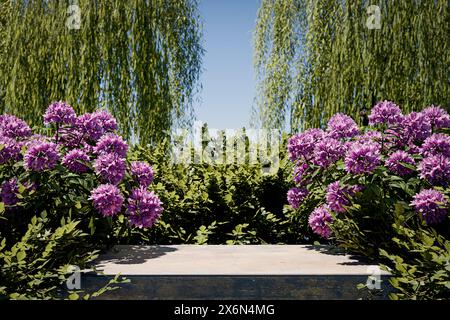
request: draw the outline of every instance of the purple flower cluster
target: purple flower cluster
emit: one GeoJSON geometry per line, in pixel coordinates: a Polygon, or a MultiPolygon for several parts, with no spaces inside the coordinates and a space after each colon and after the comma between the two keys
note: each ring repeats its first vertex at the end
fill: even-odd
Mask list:
{"type": "Polygon", "coordinates": [[[432,189],[425,189],[420,192],[413,197],[415,199],[410,203],[415,209],[415,211],[423,217],[427,224],[432,225],[440,223],[444,221],[448,215],[447,202],[445,199],[443,194],[436,190],[432,189]]]}
{"type": "Polygon", "coordinates": [[[432,135],[433,129],[440,129],[449,127],[448,119],[450,118],[446,111],[439,107],[432,106],[425,109],[421,112],[412,112],[409,114],[401,117],[393,128],[388,129],[385,133],[385,140],[390,147],[397,148],[409,148],[413,153],[417,153],[418,144],[420,144],[432,135]]]}
{"type": "Polygon", "coordinates": [[[339,113],[331,117],[327,125],[327,132],[330,137],[336,139],[346,138],[350,138],[355,136],[359,134],[359,130],[357,125],[354,120],[350,117],[344,114],[339,113]]]}
{"type": "Polygon", "coordinates": [[[432,129],[430,122],[424,114],[415,112],[411,112],[411,113],[404,117],[401,125],[402,135],[407,138],[408,141],[416,142],[417,141],[421,142],[431,135],[432,129]]]}
{"type": "Polygon", "coordinates": [[[136,161],[132,162],[130,167],[132,176],[133,176],[141,187],[145,187],[146,188],[152,183],[154,176],[154,172],[151,166],[144,162],[139,161],[136,161]]]}
{"type": "Polygon", "coordinates": [[[115,154],[108,153],[100,155],[95,161],[94,166],[95,172],[99,175],[101,179],[105,182],[115,185],[119,184],[123,179],[125,175],[126,169],[126,165],[124,159],[115,154]]]}
{"type": "Polygon", "coordinates": [[[345,152],[344,148],[340,141],[330,137],[325,137],[318,141],[314,149],[312,163],[321,167],[326,168],[337,161],[342,158],[345,152]]]}
{"type": "Polygon", "coordinates": [[[101,126],[100,122],[93,114],[89,113],[85,113],[77,118],[76,123],[76,128],[81,134],[84,139],[88,139],[92,141],[96,141],[104,134],[104,130],[101,126]]]}
{"type": "Polygon", "coordinates": [[[287,196],[288,203],[295,209],[298,209],[303,201],[307,196],[309,191],[305,188],[292,188],[288,191],[287,196]]]}
{"type": "Polygon", "coordinates": [[[22,120],[14,116],[10,115],[0,115],[0,136],[9,137],[9,138],[18,139],[29,137],[32,133],[30,127],[22,120]]]}
{"type": "Polygon", "coordinates": [[[440,155],[430,156],[423,159],[419,165],[420,177],[423,179],[427,180],[430,184],[435,185],[444,186],[448,186],[450,182],[450,158],[440,155]]]}
{"type": "Polygon", "coordinates": [[[0,136],[0,164],[4,164],[9,161],[12,160],[18,160],[20,157],[21,145],[15,140],[11,138],[4,136],[0,136]]]}
{"type": "Polygon", "coordinates": [[[94,149],[94,152],[99,155],[107,154],[110,153],[118,155],[120,157],[126,157],[128,150],[128,146],[125,141],[121,137],[111,133],[102,136],[98,141],[94,149]]]}
{"type": "Polygon", "coordinates": [[[315,208],[309,217],[308,223],[313,232],[324,238],[329,238],[331,234],[331,230],[329,225],[333,220],[328,207],[325,205],[315,208]]]}
{"type": "Polygon", "coordinates": [[[88,156],[84,150],[76,149],[70,151],[63,157],[62,164],[72,172],[79,174],[85,173],[89,171],[89,168],[87,164],[90,160],[89,156],[88,156]]]}
{"type": "Polygon", "coordinates": [[[20,192],[19,191],[18,183],[16,178],[14,178],[3,182],[1,185],[0,197],[2,202],[6,205],[10,205],[10,206],[14,205],[18,203],[19,199],[16,195],[20,192]]]}
{"type": "Polygon", "coordinates": [[[139,228],[148,228],[152,227],[155,222],[159,217],[163,210],[161,201],[153,191],[149,191],[142,187],[141,188],[133,189],[130,196],[128,200],[127,213],[130,223],[130,224],[139,228]]]}
{"type": "Polygon", "coordinates": [[[337,213],[342,213],[346,212],[346,207],[349,207],[351,204],[351,199],[357,192],[361,191],[361,187],[357,186],[341,186],[339,181],[336,181],[330,184],[329,184],[327,188],[326,199],[328,207],[333,211],[337,213]]]}
{"type": "Polygon", "coordinates": [[[56,166],[59,159],[59,153],[58,155],[57,145],[51,142],[36,141],[30,145],[24,157],[24,165],[26,170],[31,171],[36,171],[38,172],[52,169],[56,166]]]}
{"type": "Polygon", "coordinates": [[[44,124],[48,125],[48,124],[52,123],[57,124],[62,124],[73,125],[75,122],[77,117],[72,107],[64,102],[53,102],[47,109],[44,115],[44,124]]]}
{"type": "Polygon", "coordinates": [[[450,157],[450,137],[449,135],[437,133],[430,136],[430,137],[426,138],[420,149],[421,153],[425,156],[442,155],[446,157],[450,157]]]}
{"type": "Polygon", "coordinates": [[[97,110],[99,111],[95,111],[92,115],[92,118],[96,120],[100,125],[103,129],[103,132],[110,132],[115,131],[119,128],[118,127],[116,120],[108,111],[104,110],[97,110]]]}
{"type": "Polygon", "coordinates": [[[290,159],[293,161],[304,159],[309,160],[311,157],[314,150],[315,146],[319,140],[323,137],[325,133],[320,129],[309,129],[302,133],[297,134],[290,138],[288,142],[288,151],[290,159]]]}
{"type": "Polygon", "coordinates": [[[120,191],[116,186],[109,184],[101,185],[92,191],[89,200],[93,201],[94,207],[105,217],[114,215],[120,212],[124,201],[124,199],[120,191]]]}
{"type": "Polygon", "coordinates": [[[382,124],[395,125],[399,123],[402,118],[402,114],[400,108],[394,103],[390,101],[384,101],[380,102],[374,106],[372,110],[370,115],[368,116],[370,125],[382,124]]]}
{"type": "Polygon", "coordinates": [[[117,130],[117,122],[107,111],[101,110],[93,113],[87,113],[82,115],[77,118],[76,123],[76,128],[82,133],[84,137],[92,141],[96,141],[102,137],[105,133],[110,132],[117,130]]]}
{"type": "Polygon", "coordinates": [[[405,176],[412,173],[414,171],[404,166],[404,163],[415,166],[415,162],[414,160],[407,152],[400,150],[391,154],[387,160],[386,159],[385,165],[390,171],[400,176],[405,176]]]}
{"type": "Polygon", "coordinates": [[[424,109],[422,112],[428,120],[433,127],[437,129],[449,128],[450,126],[450,117],[448,113],[443,109],[441,107],[432,105],[424,109]]]}
{"type": "Polygon", "coordinates": [[[376,143],[370,142],[366,143],[355,142],[351,146],[346,155],[345,160],[345,167],[348,173],[354,174],[371,173],[379,165],[381,160],[380,155],[380,145],[376,143]]]}

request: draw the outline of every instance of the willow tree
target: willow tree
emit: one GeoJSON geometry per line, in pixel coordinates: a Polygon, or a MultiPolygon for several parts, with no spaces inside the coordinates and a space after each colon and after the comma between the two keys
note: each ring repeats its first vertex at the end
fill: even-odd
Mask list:
{"type": "Polygon", "coordinates": [[[0,0],[0,68],[0,111],[20,115],[32,123],[40,123],[43,111],[49,103],[55,100],[66,100],[79,112],[89,112],[99,107],[106,108],[119,120],[121,133],[136,141],[153,142],[163,138],[174,124],[189,124],[193,117],[192,104],[199,86],[199,77],[203,52],[197,0],[112,0],[108,1],[94,0],[80,0],[64,1],[52,0],[16,1],[0,0]]]}
{"type": "Polygon", "coordinates": [[[367,112],[376,101],[387,99],[395,101],[406,111],[418,110],[429,104],[435,104],[450,108],[449,72],[450,68],[450,26],[448,0],[405,0],[401,1],[379,0],[374,7],[370,1],[336,0],[262,0],[258,15],[254,38],[255,54],[255,66],[258,78],[258,90],[256,113],[263,126],[272,127],[282,127],[288,123],[293,130],[322,125],[335,112],[346,112],[361,121],[360,113],[367,112]]]}

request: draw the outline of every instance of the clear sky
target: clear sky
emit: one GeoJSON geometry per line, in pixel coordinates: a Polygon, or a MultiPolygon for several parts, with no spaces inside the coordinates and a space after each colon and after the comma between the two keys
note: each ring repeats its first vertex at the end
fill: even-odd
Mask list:
{"type": "Polygon", "coordinates": [[[209,127],[219,129],[248,127],[255,90],[255,81],[252,58],[253,57],[252,38],[258,8],[261,0],[202,0],[200,4],[200,12],[203,17],[204,27],[204,43],[205,53],[203,65],[201,101],[195,108],[197,120],[207,122],[209,127]]]}

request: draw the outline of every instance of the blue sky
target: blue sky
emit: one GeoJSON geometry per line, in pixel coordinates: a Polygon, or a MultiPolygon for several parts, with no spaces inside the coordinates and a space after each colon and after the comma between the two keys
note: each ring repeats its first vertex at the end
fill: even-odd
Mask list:
{"type": "Polygon", "coordinates": [[[255,90],[255,82],[252,59],[253,55],[252,38],[258,8],[261,0],[202,0],[200,4],[200,12],[203,18],[204,26],[204,43],[205,53],[203,65],[204,70],[201,79],[203,87],[200,98],[201,102],[194,107],[198,121],[207,122],[209,127],[219,129],[248,127],[255,90]]]}

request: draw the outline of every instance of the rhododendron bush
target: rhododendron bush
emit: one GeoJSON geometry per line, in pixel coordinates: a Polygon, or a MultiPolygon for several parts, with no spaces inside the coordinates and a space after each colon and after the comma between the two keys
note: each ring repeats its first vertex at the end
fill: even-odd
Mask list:
{"type": "Polygon", "coordinates": [[[332,234],[333,222],[353,211],[365,211],[384,216],[386,221],[395,216],[391,213],[396,210],[414,211],[416,215],[409,215],[408,219],[419,221],[423,220],[427,225],[438,226],[448,220],[448,187],[450,183],[450,135],[441,132],[450,127],[450,117],[442,108],[433,106],[427,108],[421,112],[403,115],[399,107],[392,102],[384,101],[375,105],[369,117],[370,128],[361,131],[351,117],[338,113],[329,120],[326,130],[310,129],[291,137],[288,143],[288,150],[290,158],[295,164],[293,181],[298,185],[289,190],[287,197],[291,206],[296,209],[313,202],[316,207],[309,216],[309,224],[312,230],[321,237],[327,238],[332,234]],[[365,206],[358,205],[365,201],[365,206]]]}
{"type": "MultiPolygon", "coordinates": [[[[163,211],[162,203],[158,197],[150,188],[155,173],[149,163],[127,160],[129,146],[117,133],[117,122],[107,111],[102,110],[77,116],[71,106],[63,102],[55,102],[48,107],[43,117],[45,127],[32,129],[22,120],[12,115],[0,115],[0,239],[3,243],[2,250],[10,250],[24,235],[32,220],[44,223],[44,229],[53,230],[75,223],[76,229],[82,232],[78,247],[99,248],[103,245],[114,244],[121,230],[136,228],[140,229],[152,227],[163,211]]],[[[66,261],[55,262],[56,264],[71,261],[68,257],[66,261]]]]}
{"type": "MultiPolygon", "coordinates": [[[[122,213],[127,217],[130,225],[140,228],[151,227],[162,212],[162,204],[158,197],[148,189],[153,179],[154,172],[151,166],[143,162],[127,162],[128,144],[115,133],[117,126],[116,120],[108,113],[103,110],[85,114],[78,117],[70,106],[62,102],[57,102],[50,105],[44,115],[44,123],[47,127],[46,134],[34,134],[25,122],[11,115],[0,115],[0,137],[1,141],[0,162],[2,169],[1,199],[4,204],[6,212],[11,215],[26,214],[39,214],[41,210],[47,210],[54,206],[60,210],[66,209],[74,215],[85,214],[96,220],[100,217],[112,217],[122,213]]],[[[64,214],[64,212],[54,212],[54,214],[64,214]]]]}
{"type": "MultiPolygon", "coordinates": [[[[351,117],[343,114],[336,114],[329,120],[325,129],[310,129],[291,137],[288,142],[289,159],[294,163],[293,180],[296,186],[288,191],[287,198],[289,203],[308,223],[311,230],[319,238],[325,238],[353,251],[374,259],[384,256],[398,255],[405,257],[415,251],[404,249],[422,247],[413,242],[409,247],[405,241],[417,241],[416,236],[404,237],[405,231],[421,234],[433,234],[431,245],[435,242],[450,256],[449,248],[450,144],[450,117],[443,108],[436,106],[427,107],[422,111],[402,114],[400,107],[389,101],[382,101],[375,105],[368,117],[369,127],[359,128],[351,117]],[[399,246],[400,236],[404,239],[399,246]]],[[[449,278],[440,282],[441,287],[450,286],[449,278]]],[[[430,256],[428,262],[435,261],[430,256]]]]}

